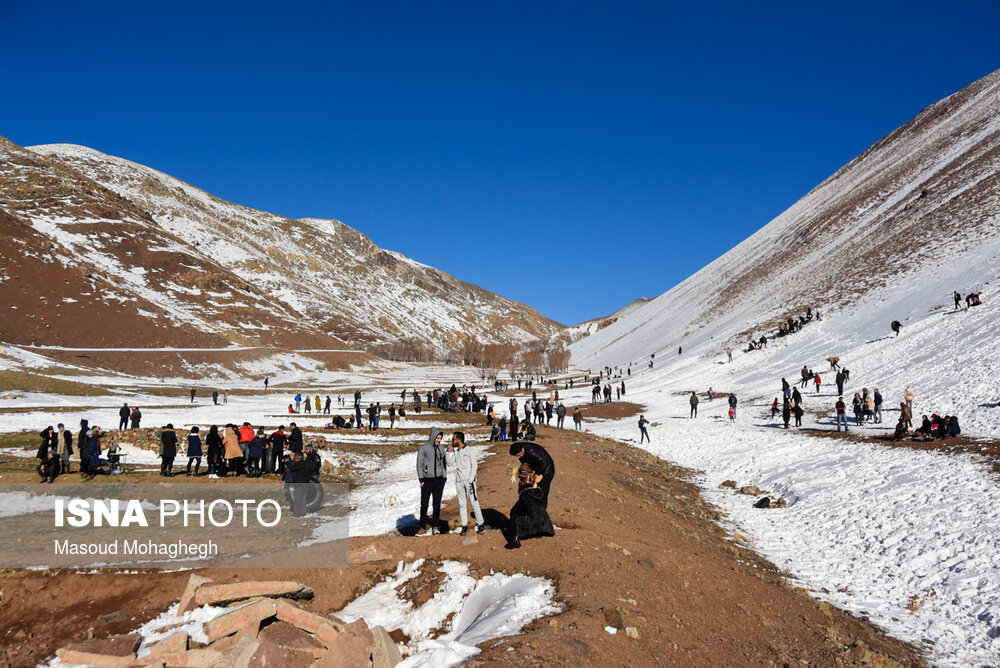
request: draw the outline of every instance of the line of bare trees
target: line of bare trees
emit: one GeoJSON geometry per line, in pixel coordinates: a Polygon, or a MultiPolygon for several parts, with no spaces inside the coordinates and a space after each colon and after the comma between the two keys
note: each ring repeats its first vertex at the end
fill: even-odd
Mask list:
{"type": "Polygon", "coordinates": [[[416,338],[408,338],[371,346],[370,351],[374,354],[390,360],[423,363],[463,364],[478,367],[483,380],[495,378],[499,369],[509,370],[511,376],[558,372],[568,368],[570,353],[566,347],[567,339],[561,335],[545,341],[538,340],[522,343],[484,344],[470,337],[465,339],[454,349],[436,349],[416,338]]]}

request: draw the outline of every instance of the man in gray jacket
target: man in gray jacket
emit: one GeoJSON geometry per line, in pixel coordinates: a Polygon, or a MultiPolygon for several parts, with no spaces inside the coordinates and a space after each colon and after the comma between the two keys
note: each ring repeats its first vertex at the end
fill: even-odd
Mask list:
{"type": "Polygon", "coordinates": [[[563,403],[561,401],[556,408],[557,422],[557,426],[560,430],[564,427],[564,422],[566,415],[566,409],[563,403]]]}
{"type": "Polygon", "coordinates": [[[421,536],[440,532],[440,510],[442,497],[447,474],[447,468],[445,450],[441,445],[443,435],[440,429],[432,426],[428,439],[420,447],[417,453],[416,470],[421,489],[420,528],[416,535],[421,536]],[[433,497],[433,516],[428,530],[428,518],[427,513],[428,503],[433,497]]]}
{"type": "Polygon", "coordinates": [[[465,442],[465,434],[461,432],[454,432],[451,443],[447,449],[447,458],[450,465],[454,468],[456,475],[456,489],[459,506],[459,512],[462,525],[460,535],[466,535],[468,531],[467,499],[471,501],[472,510],[476,521],[476,532],[481,534],[485,529],[483,517],[478,499],[477,480],[477,457],[468,447],[465,442]]]}

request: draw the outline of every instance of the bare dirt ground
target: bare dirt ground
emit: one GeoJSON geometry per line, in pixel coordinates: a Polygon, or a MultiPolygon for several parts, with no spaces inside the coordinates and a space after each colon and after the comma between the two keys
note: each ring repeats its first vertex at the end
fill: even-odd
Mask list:
{"type": "MultiPolygon", "coordinates": [[[[530,624],[521,635],[486,644],[472,665],[731,666],[913,666],[922,663],[914,648],[883,636],[875,627],[810,597],[759,556],[730,539],[715,522],[718,512],[704,502],[686,472],[635,448],[582,433],[540,427],[539,440],[552,454],[557,466],[549,509],[558,530],[555,537],[524,541],[521,550],[505,550],[499,530],[464,539],[455,533],[423,538],[396,536],[351,539],[351,548],[363,548],[377,541],[393,555],[386,561],[337,569],[270,572],[209,570],[202,573],[221,581],[274,578],[299,580],[317,590],[313,608],[334,612],[394,569],[398,559],[462,560],[478,573],[520,572],[552,579],[564,612],[530,624]],[[606,627],[634,627],[638,637],[605,632],[606,627]]],[[[128,631],[163,611],[179,598],[190,572],[141,574],[8,571],[0,574],[0,665],[35,665],[68,641],[128,631]]],[[[504,443],[496,444],[479,468],[480,491],[488,523],[501,524],[516,496],[509,483],[511,459],[504,443]]],[[[456,526],[456,503],[448,503],[442,517],[456,526]]],[[[481,422],[481,416],[447,415],[449,421],[481,422]]],[[[410,508],[388,512],[417,512],[410,508]]]]}

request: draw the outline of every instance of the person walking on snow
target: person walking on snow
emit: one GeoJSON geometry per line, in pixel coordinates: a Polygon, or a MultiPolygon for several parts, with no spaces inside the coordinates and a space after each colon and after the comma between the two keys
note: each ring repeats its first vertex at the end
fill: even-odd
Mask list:
{"type": "Polygon", "coordinates": [[[437,427],[431,427],[428,439],[419,447],[417,455],[416,472],[420,487],[421,496],[420,505],[420,528],[416,535],[421,536],[440,532],[440,510],[442,497],[447,474],[446,451],[441,446],[443,434],[437,427]],[[428,504],[432,501],[432,517],[428,518],[428,504]]]}
{"type": "Polygon", "coordinates": [[[695,391],[692,391],[689,399],[690,407],[690,418],[696,418],[699,399],[695,391]]]}
{"type": "Polygon", "coordinates": [[[816,393],[819,394],[822,381],[819,373],[815,373],[813,380],[816,389],[816,393]]]}
{"type": "Polygon", "coordinates": [[[454,432],[451,443],[447,448],[446,457],[449,466],[453,468],[456,474],[456,486],[461,524],[460,535],[467,535],[468,528],[467,500],[471,502],[472,511],[476,522],[476,532],[480,534],[486,529],[478,498],[477,481],[477,457],[465,443],[465,434],[461,432],[454,432]]]}
{"type": "Polygon", "coordinates": [[[645,419],[644,415],[640,415],[639,419],[638,424],[641,434],[640,440],[640,444],[646,441],[651,442],[646,427],[650,423],[645,419]]]}

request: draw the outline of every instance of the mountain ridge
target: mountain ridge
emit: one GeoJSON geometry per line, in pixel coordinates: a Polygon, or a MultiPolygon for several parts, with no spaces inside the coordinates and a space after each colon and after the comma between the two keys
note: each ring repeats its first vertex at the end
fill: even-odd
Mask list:
{"type": "MultiPolygon", "coordinates": [[[[13,317],[0,331],[0,338],[9,342],[54,345],[122,346],[136,343],[122,331],[136,329],[162,345],[190,346],[256,343],[286,347],[353,347],[376,350],[381,346],[415,341],[434,349],[457,349],[469,336],[487,343],[519,343],[549,338],[563,327],[532,309],[374,244],[366,235],[335,219],[294,219],[227,202],[179,179],[132,161],[73,144],[50,144],[24,148],[0,137],[0,206],[11,218],[6,220],[4,247],[17,248],[20,235],[45,237],[62,270],[82,271],[89,284],[100,283],[100,299],[122,304],[121,323],[98,336],[84,336],[82,342],[33,325],[29,316],[13,317]]],[[[39,317],[57,321],[61,311],[32,293],[37,282],[31,271],[11,268],[0,285],[0,294],[19,287],[21,301],[38,301],[39,317]]],[[[49,264],[34,250],[33,263],[49,264]]],[[[59,300],[75,299],[71,289],[59,300]]],[[[95,296],[77,285],[82,297],[95,296]]]]}

